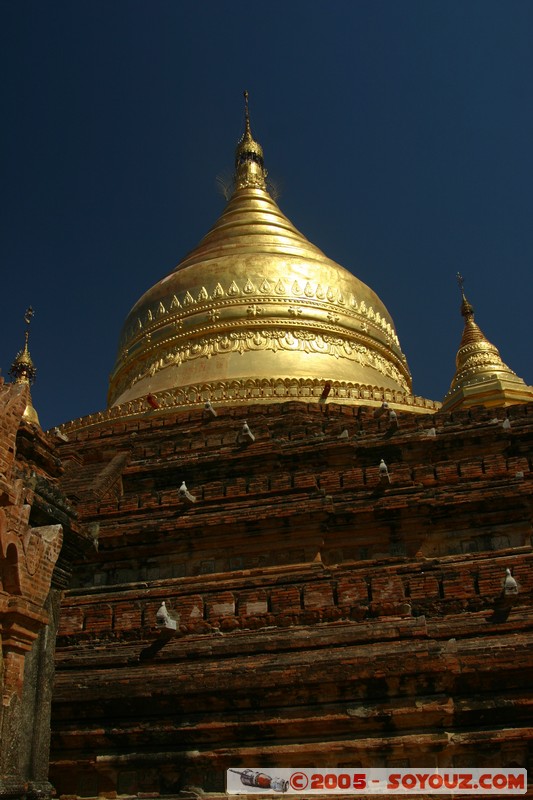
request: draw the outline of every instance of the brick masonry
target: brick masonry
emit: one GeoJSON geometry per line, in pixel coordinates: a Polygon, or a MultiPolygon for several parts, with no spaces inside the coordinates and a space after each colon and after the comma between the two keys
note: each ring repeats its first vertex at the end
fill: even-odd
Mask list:
{"type": "Polygon", "coordinates": [[[52,788],[47,779],[50,732],[50,711],[53,661],[60,588],[69,565],[60,558],[66,547],[71,548],[76,537],[75,513],[57,489],[61,469],[54,442],[36,426],[28,424],[22,417],[30,396],[27,385],[6,384],[0,379],[0,691],[0,797],[49,797],[52,788]]]}
{"type": "Polygon", "coordinates": [[[99,542],[75,567],[74,584],[64,595],[60,620],[54,693],[51,777],[59,796],[184,795],[193,786],[211,796],[224,791],[224,769],[241,766],[531,766],[532,594],[532,477],[533,405],[421,415],[399,414],[397,431],[370,408],[289,404],[218,410],[217,418],[203,411],[157,414],[82,430],[71,441],[58,444],[63,466],[62,491],[75,502],[81,520],[99,542]],[[163,600],[176,622],[176,632],[158,629],[154,615],[163,600]],[[507,568],[520,586],[516,596],[502,593],[507,568]],[[243,419],[247,420],[256,441],[239,441],[243,419]],[[196,502],[188,502],[179,492],[183,480],[196,502]],[[380,459],[388,464],[389,479],[379,477],[380,459]]]}

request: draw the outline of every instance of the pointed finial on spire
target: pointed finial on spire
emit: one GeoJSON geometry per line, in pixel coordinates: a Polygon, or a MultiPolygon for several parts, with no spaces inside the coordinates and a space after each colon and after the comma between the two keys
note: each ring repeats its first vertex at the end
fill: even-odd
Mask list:
{"type": "Polygon", "coordinates": [[[251,131],[249,113],[249,105],[248,101],[249,95],[247,90],[244,90],[243,94],[245,103],[245,136],[248,134],[251,138],[251,131]]]}
{"type": "Polygon", "coordinates": [[[24,320],[26,324],[25,337],[25,341],[23,349],[18,353],[10,369],[10,374],[14,379],[16,383],[21,383],[32,384],[36,376],[36,369],[31,358],[28,347],[29,335],[29,330],[30,324],[35,312],[30,305],[24,314],[24,320]]]}
{"type": "MultiPolygon", "coordinates": [[[[9,374],[13,377],[15,384],[24,384],[29,386],[34,383],[37,371],[34,365],[28,348],[29,334],[29,329],[34,313],[33,307],[29,306],[25,313],[24,318],[26,325],[24,347],[17,355],[10,369],[9,374]]],[[[39,425],[39,421],[37,413],[32,404],[31,395],[28,395],[28,402],[25,410],[23,416],[28,422],[39,425]]]]}
{"type": "Polygon", "coordinates": [[[473,317],[474,311],[473,307],[466,298],[464,291],[464,279],[462,275],[457,271],[457,281],[461,291],[462,297],[461,313],[464,318],[473,317]]]}
{"type": "Polygon", "coordinates": [[[34,309],[30,306],[29,306],[26,311],[24,317],[25,323],[29,326],[34,315],[34,309]]]}
{"type": "Polygon", "coordinates": [[[244,132],[236,148],[235,161],[235,183],[236,189],[251,187],[265,189],[266,171],[264,168],[263,151],[261,145],[253,139],[250,122],[249,107],[249,96],[246,89],[243,94],[245,105],[245,127],[244,132]]]}

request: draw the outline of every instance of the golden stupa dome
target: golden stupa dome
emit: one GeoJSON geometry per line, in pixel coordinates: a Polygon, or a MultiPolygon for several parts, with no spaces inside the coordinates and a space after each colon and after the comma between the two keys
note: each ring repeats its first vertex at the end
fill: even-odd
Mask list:
{"type": "Polygon", "coordinates": [[[245,130],[236,150],[235,190],[221,216],[197,247],[168,275],[146,292],[131,310],[123,328],[116,365],[110,380],[108,406],[119,406],[149,396],[155,405],[178,407],[211,400],[223,403],[246,401],[264,402],[319,396],[327,383],[334,388],[331,399],[352,403],[354,397],[396,402],[401,406],[419,405],[411,396],[411,377],[389,313],[376,294],[365,284],[307,240],[282,213],[266,188],[262,148],[252,137],[246,101],[245,130]]]}

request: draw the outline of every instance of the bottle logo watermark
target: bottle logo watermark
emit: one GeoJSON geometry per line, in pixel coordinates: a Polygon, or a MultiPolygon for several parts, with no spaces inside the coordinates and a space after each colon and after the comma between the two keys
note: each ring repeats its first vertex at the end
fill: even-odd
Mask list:
{"type": "Polygon", "coordinates": [[[258,768],[236,768],[227,770],[227,794],[247,794],[350,795],[365,794],[388,795],[466,794],[486,797],[506,794],[511,795],[525,794],[527,790],[527,773],[525,769],[488,768],[437,769],[417,768],[399,769],[297,768],[264,769],[258,768]]]}

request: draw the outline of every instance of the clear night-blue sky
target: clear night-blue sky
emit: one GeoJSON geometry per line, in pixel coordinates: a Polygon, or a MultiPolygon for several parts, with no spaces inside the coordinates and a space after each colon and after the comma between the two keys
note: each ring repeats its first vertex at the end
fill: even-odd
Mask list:
{"type": "Polygon", "coordinates": [[[533,237],[533,4],[528,0],[358,0],[241,2],[161,0],[3,0],[0,4],[1,123],[0,127],[1,267],[0,363],[4,376],[23,339],[25,306],[35,306],[30,347],[38,372],[33,398],[44,428],[103,408],[122,321],[143,292],[170,271],[206,232],[224,207],[214,178],[232,168],[234,146],[242,131],[242,89],[249,89],[253,132],[264,148],[268,171],[282,189],[278,204],[300,230],[332,258],[352,271],[378,293],[391,313],[419,395],[441,400],[449,386],[462,327],[456,271],[464,273],[466,294],[476,309],[476,320],[512,369],[532,383],[531,328],[533,237]]]}

